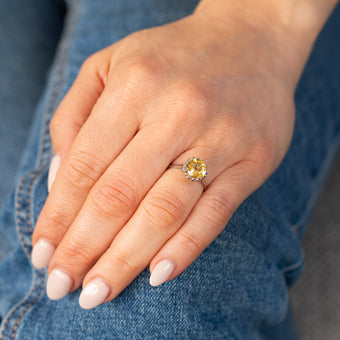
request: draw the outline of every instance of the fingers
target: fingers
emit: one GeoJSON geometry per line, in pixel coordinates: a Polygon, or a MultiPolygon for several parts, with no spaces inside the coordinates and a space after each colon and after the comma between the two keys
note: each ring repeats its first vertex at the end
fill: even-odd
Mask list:
{"type": "MultiPolygon", "coordinates": [[[[85,308],[91,308],[105,301],[109,301],[114,298],[153,260],[154,266],[150,280],[151,285],[159,285],[170,277],[175,277],[185,269],[221,231],[238,205],[262,183],[254,162],[244,161],[235,164],[217,177],[199,201],[203,186],[187,180],[183,174],[176,169],[169,170],[161,177],[143,200],[130,220],[124,225],[125,221],[119,213],[120,209],[96,210],[100,205],[94,205],[89,197],[73,225],[59,246],[50,264],[47,292],[50,298],[57,299],[76,289],[84,279],[84,289],[79,302],[85,308]],[[88,242],[96,236],[95,245],[88,242]]],[[[218,167],[211,161],[212,169],[209,173],[209,180],[213,181],[218,173],[218,167]]],[[[105,172],[103,177],[92,190],[94,191],[107,180],[105,172]]],[[[134,148],[129,149],[131,142],[126,149],[129,158],[136,153],[134,148]]],[[[161,158],[160,154],[150,152],[150,161],[161,158]]],[[[117,175],[113,165],[107,170],[117,175]]],[[[122,164],[124,164],[123,153],[115,163],[123,158],[122,164]]],[[[135,144],[139,144],[138,138],[134,138],[135,144]]],[[[150,169],[157,165],[150,163],[150,169]]],[[[109,188],[116,188],[115,184],[109,188]]],[[[137,159],[137,164],[142,158],[137,159]]],[[[104,199],[101,203],[106,204],[104,199]]]]}
{"type": "Polygon", "coordinates": [[[158,250],[180,227],[187,217],[202,193],[202,185],[189,181],[179,170],[172,169],[167,171],[149,192],[132,218],[117,235],[110,247],[87,274],[84,281],[84,289],[80,298],[80,305],[84,308],[91,308],[105,301],[109,301],[118,295],[149,263],[151,259],[158,250]],[[107,289],[103,290],[100,286],[94,289],[98,282],[103,283],[107,289]],[[96,290],[96,294],[91,293],[96,290]]]}
{"type": "MultiPolygon", "coordinates": [[[[129,144],[124,151],[107,170],[92,189],[81,210],[69,230],[63,238],[50,262],[49,269],[50,274],[56,268],[61,268],[70,274],[74,283],[73,287],[77,288],[81,283],[84,276],[101,255],[106,251],[114,238],[133,214],[147,192],[168,167],[169,159],[173,158],[176,151],[176,145],[169,145],[161,133],[157,139],[152,129],[142,129],[129,144]],[[149,140],[154,137],[154,143],[152,147],[146,145],[145,140],[149,140]],[[95,238],[95,242],[89,242],[95,238]]],[[[184,175],[180,172],[181,177],[187,181],[184,175]]]]}
{"type": "MultiPolygon", "coordinates": [[[[116,73],[112,73],[109,80],[86,121],[77,135],[68,154],[61,164],[55,177],[55,185],[50,185],[51,191],[37,222],[32,238],[33,242],[32,262],[39,268],[46,266],[50,258],[51,250],[45,251],[46,247],[40,244],[35,248],[36,243],[41,239],[44,244],[49,241],[49,249],[55,248],[62,238],[79,212],[90,190],[109,166],[117,157],[134,136],[139,128],[139,121],[140,111],[147,110],[146,106],[151,105],[153,96],[159,89],[158,81],[155,86],[149,85],[149,77],[144,76],[146,72],[141,66],[139,70],[136,66],[132,71],[118,68],[116,73]],[[144,87],[141,91],[141,82],[144,87]]],[[[55,170],[60,163],[60,158],[52,163],[54,171],[51,175],[50,182],[54,179],[55,170]]],[[[112,61],[105,60],[101,63],[107,64],[112,61]]],[[[155,131],[155,135],[159,135],[159,131],[155,131]]]]}
{"type": "Polygon", "coordinates": [[[224,229],[234,212],[243,201],[262,184],[268,174],[262,171],[263,167],[254,162],[246,161],[242,161],[229,168],[216,178],[199,200],[188,218],[183,225],[163,246],[153,258],[150,264],[150,285],[157,286],[164,282],[173,279],[184,271],[221,232],[224,229]]]}
{"type": "MultiPolygon", "coordinates": [[[[122,108],[114,107],[110,94],[110,90],[105,89],[96,104],[91,114],[76,137],[71,149],[62,163],[55,178],[55,183],[52,187],[43,209],[38,220],[32,237],[34,247],[39,239],[45,238],[45,242],[49,241],[52,248],[55,247],[60,241],[78,213],[90,190],[107,168],[126,146],[137,130],[137,122],[133,115],[130,115],[131,119],[125,118],[124,120],[120,115],[122,108]]],[[[33,263],[39,268],[45,267],[48,263],[48,256],[41,256],[41,252],[36,253],[35,249],[33,249],[32,258],[33,263]],[[37,258],[44,258],[41,262],[37,258]]],[[[39,245],[38,250],[42,249],[39,245]]],[[[53,161],[51,166],[54,166],[53,161]]]]}
{"type": "Polygon", "coordinates": [[[92,308],[101,303],[109,301],[116,297],[153,259],[150,283],[155,286],[160,284],[169,278],[173,278],[184,270],[222,230],[236,208],[246,196],[260,185],[260,181],[254,181],[252,168],[246,161],[235,165],[214,180],[216,174],[213,163],[210,181],[213,180],[207,191],[201,197],[202,187],[198,184],[186,179],[178,170],[174,169],[167,171],[151,190],[131,219],[115,238],[110,247],[84,278],[83,291],[80,297],[80,305],[84,308],[92,308]]]}
{"type": "MultiPolygon", "coordinates": [[[[95,54],[86,60],[82,66],[76,79],[70,89],[61,102],[50,123],[50,133],[53,145],[55,155],[51,161],[48,179],[48,190],[49,193],[54,182],[62,161],[70,149],[78,133],[90,114],[104,88],[104,79],[105,71],[101,69],[103,64],[96,63],[99,54],[95,54]]],[[[55,246],[48,239],[44,239],[39,236],[39,230],[46,224],[52,223],[57,228],[55,223],[44,213],[37,223],[36,231],[33,235],[33,246],[39,238],[40,240],[39,244],[33,249],[32,258],[33,264],[38,268],[42,268],[46,267],[55,250],[55,246]]],[[[65,209],[67,214],[67,201],[63,200],[60,208],[65,209]],[[66,203],[64,207],[62,203],[66,203]]],[[[51,201],[50,206],[54,204],[51,201]]]]}
{"type": "MultiPolygon", "coordinates": [[[[202,192],[203,188],[199,183],[192,182],[186,178],[181,170],[175,169],[169,169],[155,184],[141,203],[132,218],[121,229],[116,221],[119,211],[107,215],[107,211],[98,215],[90,216],[87,211],[94,212],[90,205],[84,205],[84,216],[83,223],[79,223],[78,216],[75,223],[63,239],[51,261],[49,270],[50,274],[47,286],[48,295],[52,298],[60,298],[80,285],[86,272],[96,263],[93,268],[86,276],[86,280],[91,282],[90,291],[95,290],[93,280],[100,285],[104,285],[112,292],[109,299],[113,298],[147,266],[153,256],[167,239],[172,236],[186,219],[202,192]],[[92,239],[97,234],[95,246],[89,245],[88,240],[92,239]],[[116,236],[109,249],[105,252],[112,235],[116,236]],[[64,278],[59,282],[56,275],[61,270],[64,278]],[[55,287],[66,287],[63,291],[56,292],[55,287]],[[91,221],[97,221],[95,229],[91,221]],[[84,228],[84,223],[90,224],[84,228]],[[98,260],[99,255],[105,254],[98,260]]],[[[90,298],[86,292],[82,295],[82,306],[91,306],[95,303],[92,299],[107,298],[102,289],[98,289],[98,296],[90,298]]],[[[212,171],[210,175],[212,180],[216,174],[212,171]]],[[[152,152],[153,156],[160,162],[159,157],[152,152]]],[[[153,163],[149,167],[153,170],[153,163]]],[[[218,167],[212,167],[217,171],[218,167]]]]}

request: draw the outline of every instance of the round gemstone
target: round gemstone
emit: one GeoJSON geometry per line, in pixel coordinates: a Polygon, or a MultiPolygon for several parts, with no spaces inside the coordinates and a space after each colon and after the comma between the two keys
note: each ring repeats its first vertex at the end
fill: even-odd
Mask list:
{"type": "Polygon", "coordinates": [[[193,180],[200,180],[204,178],[206,176],[207,172],[207,165],[201,160],[197,158],[190,158],[184,163],[183,168],[187,176],[188,177],[193,180]]]}

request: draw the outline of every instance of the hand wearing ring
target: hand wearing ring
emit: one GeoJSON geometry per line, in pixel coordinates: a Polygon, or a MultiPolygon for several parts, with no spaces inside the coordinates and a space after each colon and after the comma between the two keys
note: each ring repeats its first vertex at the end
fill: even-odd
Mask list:
{"type": "Polygon", "coordinates": [[[51,135],[56,156],[52,162],[50,170],[50,192],[34,230],[32,260],[37,268],[48,267],[47,295],[52,299],[59,299],[82,286],[80,303],[83,308],[91,308],[113,299],[149,265],[152,272],[150,282],[154,287],[179,276],[223,230],[235,210],[247,196],[257,189],[279,164],[289,145],[294,122],[293,93],[294,83],[286,80],[293,67],[286,69],[283,54],[291,40],[261,32],[261,29],[248,31],[249,24],[240,29],[241,21],[237,19],[237,25],[225,24],[205,11],[199,11],[193,15],[166,25],[137,32],[95,54],[85,61],[73,85],[59,106],[50,125],[51,135]]]}

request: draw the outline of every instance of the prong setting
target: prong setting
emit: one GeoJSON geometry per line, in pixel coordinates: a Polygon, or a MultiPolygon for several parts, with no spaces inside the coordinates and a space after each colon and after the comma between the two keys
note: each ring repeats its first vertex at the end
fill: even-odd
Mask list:
{"type": "Polygon", "coordinates": [[[185,163],[184,161],[183,167],[182,169],[186,177],[187,178],[193,181],[200,181],[204,179],[207,175],[207,170],[208,168],[206,163],[202,160],[197,157],[190,157],[185,163]]]}

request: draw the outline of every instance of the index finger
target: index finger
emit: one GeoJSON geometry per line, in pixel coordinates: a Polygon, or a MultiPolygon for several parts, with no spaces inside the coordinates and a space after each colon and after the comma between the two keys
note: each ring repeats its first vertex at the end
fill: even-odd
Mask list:
{"type": "Polygon", "coordinates": [[[37,221],[32,238],[33,242],[32,261],[37,268],[43,268],[47,266],[55,248],[61,240],[78,213],[90,190],[111,163],[120,153],[134,135],[138,127],[136,118],[134,114],[128,114],[133,112],[133,108],[130,102],[122,102],[115,98],[120,94],[110,86],[105,88],[87,120],[78,134],[71,148],[59,169],[49,195],[37,221]],[[46,253],[45,249],[50,249],[46,253]]]}

